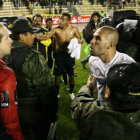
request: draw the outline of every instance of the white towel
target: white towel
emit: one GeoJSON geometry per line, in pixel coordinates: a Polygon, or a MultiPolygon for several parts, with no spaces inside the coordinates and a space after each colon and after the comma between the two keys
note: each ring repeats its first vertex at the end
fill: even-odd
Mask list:
{"type": "Polygon", "coordinates": [[[81,48],[81,44],[78,44],[78,39],[77,38],[73,38],[72,40],[71,38],[70,44],[69,42],[68,49],[70,50],[67,52],[72,54],[70,55],[73,59],[74,58],[78,60],[80,57],[81,48]]]}

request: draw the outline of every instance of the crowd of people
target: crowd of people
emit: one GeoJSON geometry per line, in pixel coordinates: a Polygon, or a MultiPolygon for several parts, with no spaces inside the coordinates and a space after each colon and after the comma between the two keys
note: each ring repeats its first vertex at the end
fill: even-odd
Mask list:
{"type": "MultiPolygon", "coordinates": [[[[18,108],[15,104],[14,120],[17,120],[17,126],[12,126],[10,121],[6,124],[2,121],[2,125],[5,131],[2,137],[9,137],[13,139],[22,140],[24,136],[24,140],[43,140],[47,139],[51,125],[57,121],[58,101],[60,82],[60,77],[63,71],[66,70],[69,76],[70,96],[73,100],[75,96],[73,95],[74,85],[74,74],[75,62],[74,58],[71,58],[68,52],[68,46],[72,38],[77,37],[79,43],[81,43],[82,39],[78,30],[78,28],[68,24],[71,18],[67,12],[61,15],[59,26],[52,29],[52,19],[47,17],[46,22],[46,28],[42,28],[43,19],[41,15],[34,15],[31,22],[26,18],[21,17],[15,20],[12,25],[9,32],[8,31],[5,26],[2,26],[1,38],[3,38],[3,30],[5,31],[6,37],[3,39],[8,40],[8,44],[2,43],[2,50],[0,54],[2,53],[1,59],[2,66],[6,65],[14,70],[13,74],[13,85],[9,85],[9,89],[14,85],[12,93],[10,93],[13,99],[13,106],[14,104],[14,100],[17,96],[18,108]],[[53,55],[55,59],[55,67],[54,71],[55,79],[54,83],[50,73],[53,63],[52,55],[52,51],[54,52],[53,55]],[[7,45],[8,51],[6,54],[3,54],[3,50],[5,50],[5,45],[7,45]],[[14,133],[15,128],[19,134],[14,133]],[[13,95],[15,91],[17,91],[17,95],[13,95]],[[7,127],[6,125],[11,125],[11,127],[7,127]]],[[[7,96],[9,90],[1,88],[1,94],[5,95],[4,101],[7,101],[3,103],[10,104],[7,108],[12,111],[10,108],[11,102],[7,96]]],[[[9,119],[13,119],[10,115],[12,115],[7,113],[9,119]]],[[[3,113],[1,118],[5,117],[3,113]]]]}
{"type": "Polygon", "coordinates": [[[25,5],[28,9],[30,4],[30,3],[34,5],[34,6],[38,6],[39,5],[43,7],[52,7],[54,5],[59,5],[60,7],[65,6],[67,6],[70,2],[70,5],[74,5],[72,4],[77,5],[82,4],[82,1],[80,0],[11,0],[13,3],[16,9],[17,7],[17,10],[20,6],[25,5]]]}
{"type": "MultiPolygon", "coordinates": [[[[31,8],[32,5],[36,6],[39,5],[43,7],[41,8],[54,6],[58,4],[61,9],[62,7],[63,6],[70,8],[73,5],[82,5],[82,0],[11,0],[13,3],[15,7],[15,8],[19,9],[20,6],[25,5],[28,9],[31,8]]],[[[88,0],[92,5],[95,4],[99,4],[103,6],[112,7],[121,9],[122,8],[124,9],[125,6],[135,6],[140,3],[139,1],[137,2],[134,0],[88,0]]],[[[2,4],[1,2],[1,8],[3,3],[1,0],[2,4]]]]}
{"type": "MultiPolygon", "coordinates": [[[[140,138],[139,114],[140,106],[140,65],[136,56],[132,58],[128,53],[119,52],[118,47],[120,41],[118,28],[114,28],[114,22],[105,17],[106,18],[101,19],[101,15],[97,12],[94,11],[89,22],[83,31],[83,36],[87,44],[90,45],[90,54],[86,62],[89,62],[89,67],[91,72],[86,84],[82,86],[77,94],[74,93],[74,82],[75,60],[80,52],[80,48],[83,40],[77,27],[69,24],[71,17],[69,13],[63,13],[60,18],[59,25],[53,28],[52,27],[52,18],[46,18],[46,28],[42,27],[43,17],[38,14],[33,16],[31,21],[26,18],[21,17],[15,20],[10,28],[7,27],[2,24],[0,26],[0,92],[1,97],[0,112],[0,140],[37,140],[56,139],[54,130],[51,130],[58,118],[58,100],[61,98],[60,93],[61,76],[65,73],[65,80],[68,74],[69,80],[69,95],[72,101],[71,106],[72,116],[77,126],[80,140],[106,140],[139,140],[140,138]],[[53,73],[55,77],[54,81],[51,74],[53,67],[54,62],[54,68],[53,73]],[[93,94],[97,91],[97,99],[93,98],[93,94]]],[[[85,61],[81,60],[82,64],[85,69],[85,61]]]]}

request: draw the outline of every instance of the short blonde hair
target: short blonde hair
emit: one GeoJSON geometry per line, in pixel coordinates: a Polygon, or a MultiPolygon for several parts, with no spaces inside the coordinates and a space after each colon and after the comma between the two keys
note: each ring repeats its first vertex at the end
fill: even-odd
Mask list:
{"type": "MultiPolygon", "coordinates": [[[[0,30],[0,43],[2,38],[3,36],[3,34],[0,30]]],[[[0,24],[0,29],[5,27],[1,22],[0,24]]]]}

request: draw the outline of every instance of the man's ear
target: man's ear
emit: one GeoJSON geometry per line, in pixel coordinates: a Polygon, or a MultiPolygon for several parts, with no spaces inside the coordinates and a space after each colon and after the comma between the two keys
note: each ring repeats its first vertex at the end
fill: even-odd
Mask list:
{"type": "Polygon", "coordinates": [[[109,87],[106,85],[105,95],[105,99],[106,99],[110,98],[110,94],[111,94],[109,87]]]}
{"type": "Polygon", "coordinates": [[[108,44],[107,49],[112,48],[110,47],[114,46],[114,42],[110,41],[112,42],[109,42],[109,46],[108,44]]]}
{"type": "Polygon", "coordinates": [[[19,40],[24,41],[24,34],[19,34],[19,40]]]}

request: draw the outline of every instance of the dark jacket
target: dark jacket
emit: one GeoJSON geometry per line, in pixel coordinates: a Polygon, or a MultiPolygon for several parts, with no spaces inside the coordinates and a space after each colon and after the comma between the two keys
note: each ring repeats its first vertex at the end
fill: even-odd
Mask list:
{"type": "Polygon", "coordinates": [[[87,86],[83,86],[80,90],[75,99],[72,103],[71,108],[72,112],[72,116],[74,120],[76,123],[79,133],[79,139],[82,140],[140,140],[140,127],[139,122],[140,124],[140,119],[139,114],[140,116],[140,110],[136,110],[132,112],[133,111],[122,112],[118,110],[116,111],[113,106],[110,105],[110,103],[107,103],[107,107],[103,107],[99,104],[101,103],[93,98],[92,99],[91,91],[87,86]]]}
{"type": "MultiPolygon", "coordinates": [[[[85,27],[83,30],[83,36],[87,44],[91,44],[90,43],[93,38],[93,34],[95,29],[96,31],[96,27],[94,21],[89,21],[89,22],[85,27]]],[[[99,23],[98,24],[99,26],[99,23]]]]}
{"type": "MultiPolygon", "coordinates": [[[[33,48],[38,51],[43,55],[47,62],[49,68],[52,69],[53,64],[52,53],[52,48],[53,50],[52,42],[49,46],[45,46],[42,42],[42,41],[35,39],[34,43],[33,48]]],[[[44,35],[46,35],[50,30],[46,28],[43,28],[39,29],[38,33],[39,31],[39,34],[44,35]]],[[[54,39],[51,39],[51,43],[53,40],[54,39]]],[[[47,41],[48,40],[44,40],[43,42],[47,41]]]]}
{"type": "MultiPolygon", "coordinates": [[[[46,60],[47,57],[46,46],[42,44],[40,40],[35,39],[33,48],[38,51],[43,55],[46,60]]],[[[48,29],[44,28],[41,28],[41,30],[40,28],[38,32],[40,33],[38,34],[45,35],[48,33],[48,29]]]]}
{"type": "Polygon", "coordinates": [[[13,43],[13,47],[10,55],[5,57],[5,60],[8,66],[12,68],[15,72],[17,80],[17,89],[19,105],[19,115],[21,120],[32,124],[43,123],[47,121],[53,121],[53,120],[56,116],[55,117],[57,110],[57,96],[54,87],[52,79],[50,73],[49,73],[47,64],[44,58],[39,52],[34,50],[30,47],[27,45],[23,43],[18,41],[14,41],[13,43]]]}

